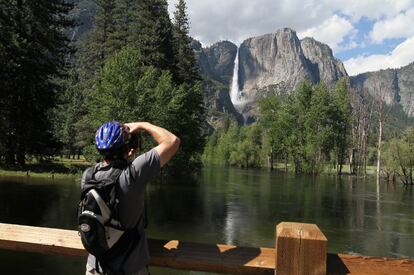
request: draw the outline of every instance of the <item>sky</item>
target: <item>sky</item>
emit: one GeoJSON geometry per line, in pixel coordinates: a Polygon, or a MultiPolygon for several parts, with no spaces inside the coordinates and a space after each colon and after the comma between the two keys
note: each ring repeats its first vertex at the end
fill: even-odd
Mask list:
{"type": "MultiPolygon", "coordinates": [[[[187,6],[187,11],[190,21],[190,35],[201,42],[205,47],[221,40],[228,40],[239,45],[244,39],[268,33],[272,33],[281,28],[288,27],[296,31],[300,39],[307,37],[312,37],[321,42],[328,44],[332,49],[335,56],[343,62],[349,75],[355,75],[364,72],[390,68],[398,68],[414,61],[414,0],[186,0],[187,6]]],[[[168,0],[171,15],[178,0],[168,0]]]]}

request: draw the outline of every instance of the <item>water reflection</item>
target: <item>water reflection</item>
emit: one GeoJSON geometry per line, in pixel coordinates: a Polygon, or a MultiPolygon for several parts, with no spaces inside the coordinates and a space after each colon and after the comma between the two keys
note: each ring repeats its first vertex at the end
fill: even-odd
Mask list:
{"type": "MultiPolygon", "coordinates": [[[[74,179],[56,180],[45,178],[7,177],[2,177],[0,180],[0,222],[17,224],[72,229],[76,229],[76,211],[75,209],[79,194],[78,190],[79,186],[74,179]]],[[[59,275],[74,274],[80,274],[84,273],[85,259],[57,256],[45,255],[34,253],[26,253],[0,250],[1,274],[55,274],[59,275]]]]}
{"type": "MultiPolygon", "coordinates": [[[[258,170],[249,170],[218,168],[205,168],[197,182],[192,184],[177,181],[173,184],[152,184],[147,191],[147,198],[149,222],[148,232],[150,237],[164,239],[179,239],[185,241],[209,243],[225,243],[246,246],[274,247],[274,224],[284,221],[291,221],[315,223],[322,229],[329,241],[328,248],[330,252],[348,252],[357,254],[392,257],[414,257],[414,202],[412,188],[405,188],[399,185],[376,184],[375,179],[368,179],[345,177],[339,179],[333,176],[324,176],[316,178],[258,170]]],[[[0,178],[0,222],[23,224],[74,229],[76,221],[76,205],[79,194],[78,179],[61,181],[46,179],[0,178]]],[[[0,261],[6,270],[12,270],[16,264],[20,270],[36,274],[52,273],[57,274],[83,274],[84,259],[69,259],[39,255],[1,251],[0,261]],[[23,260],[28,254],[31,260],[23,260]]],[[[187,274],[187,272],[166,270],[154,268],[151,274],[187,274]]],[[[19,274],[25,272],[13,272],[19,274]]]]}
{"type": "Polygon", "coordinates": [[[79,191],[75,179],[55,180],[50,179],[18,177],[5,177],[0,179],[0,218],[2,223],[10,223],[63,228],[72,229],[76,228],[75,224],[76,212],[73,207],[73,203],[79,200],[79,191]]]}

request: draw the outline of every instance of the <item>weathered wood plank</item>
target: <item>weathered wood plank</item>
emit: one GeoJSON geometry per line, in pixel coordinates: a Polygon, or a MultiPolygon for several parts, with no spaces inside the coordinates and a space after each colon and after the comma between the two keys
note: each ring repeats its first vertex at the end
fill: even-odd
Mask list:
{"type": "Polygon", "coordinates": [[[26,226],[0,223],[0,248],[5,249],[21,251],[45,253],[49,253],[70,256],[86,256],[87,254],[83,247],[79,237],[77,231],[39,227],[26,226]]]}
{"type": "Polygon", "coordinates": [[[394,259],[379,257],[356,256],[352,255],[342,254],[328,254],[328,261],[327,268],[328,274],[375,274],[382,275],[391,274],[406,275],[410,275],[414,274],[414,260],[408,259],[394,259]]]}
{"type": "Polygon", "coordinates": [[[167,267],[178,269],[205,271],[223,273],[237,273],[246,274],[250,273],[261,274],[272,274],[275,266],[274,259],[274,250],[267,248],[251,248],[222,245],[197,244],[193,243],[173,241],[149,240],[150,253],[151,257],[151,265],[167,267]]]}
{"type": "MultiPolygon", "coordinates": [[[[219,245],[199,244],[176,241],[169,241],[149,239],[150,254],[152,258],[151,265],[165,267],[181,269],[229,273],[238,273],[273,274],[276,265],[275,256],[275,249],[269,248],[244,248],[226,245],[219,245]]],[[[38,227],[4,224],[0,223],[0,249],[33,252],[71,256],[85,257],[87,253],[83,248],[76,231],[38,227]]],[[[327,254],[327,274],[414,274],[414,260],[400,259],[391,259],[376,257],[356,256],[341,254],[327,254]]]]}
{"type": "Polygon", "coordinates": [[[301,274],[321,275],[326,274],[327,244],[327,239],[317,226],[313,224],[296,223],[288,222],[282,222],[276,226],[276,260],[277,264],[276,269],[278,275],[301,274]]]}
{"type": "MultiPolygon", "coordinates": [[[[177,240],[169,241],[148,239],[151,258],[151,265],[179,269],[195,270],[222,273],[239,273],[246,274],[250,273],[261,274],[272,274],[275,266],[274,259],[274,250],[269,248],[249,248],[224,245],[218,245],[200,244],[176,241],[177,240]]],[[[5,224],[0,224],[0,248],[12,250],[56,254],[70,256],[86,256],[87,254],[80,241],[77,231],[17,225],[5,224]]]]}

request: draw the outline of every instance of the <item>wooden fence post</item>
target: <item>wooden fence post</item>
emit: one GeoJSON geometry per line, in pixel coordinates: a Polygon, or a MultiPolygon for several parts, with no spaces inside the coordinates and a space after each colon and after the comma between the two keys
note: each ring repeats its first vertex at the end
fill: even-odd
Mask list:
{"type": "Polygon", "coordinates": [[[318,227],[314,224],[295,223],[287,222],[282,222],[276,226],[276,264],[275,275],[306,275],[304,274],[317,275],[326,274],[327,252],[327,239],[318,227]]]}

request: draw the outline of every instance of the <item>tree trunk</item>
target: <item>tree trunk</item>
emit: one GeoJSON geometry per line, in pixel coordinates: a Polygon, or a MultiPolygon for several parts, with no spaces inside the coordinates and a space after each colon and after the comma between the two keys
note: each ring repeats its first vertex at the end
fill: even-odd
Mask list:
{"type": "Polygon", "coordinates": [[[270,170],[273,171],[273,163],[274,165],[273,161],[274,163],[273,156],[273,149],[272,147],[270,154],[270,160],[269,167],[270,165],[270,170]]]}
{"type": "Polygon", "coordinates": [[[355,149],[353,148],[352,147],[349,159],[349,169],[351,174],[355,174],[354,171],[355,173],[354,169],[354,165],[355,149]]]}
{"type": "Polygon", "coordinates": [[[285,172],[289,171],[288,170],[288,153],[285,153],[284,156],[285,168],[285,172]]]}
{"type": "Polygon", "coordinates": [[[24,150],[19,150],[17,153],[17,162],[20,166],[24,166],[25,164],[25,154],[24,150]]]}
{"type": "Polygon", "coordinates": [[[6,164],[11,165],[15,164],[15,155],[13,151],[11,150],[7,150],[5,156],[5,162],[6,164]]]}
{"type": "Polygon", "coordinates": [[[377,180],[378,182],[380,178],[381,162],[381,151],[382,135],[383,125],[382,118],[380,118],[379,123],[379,134],[378,138],[377,161],[377,180]]]}

